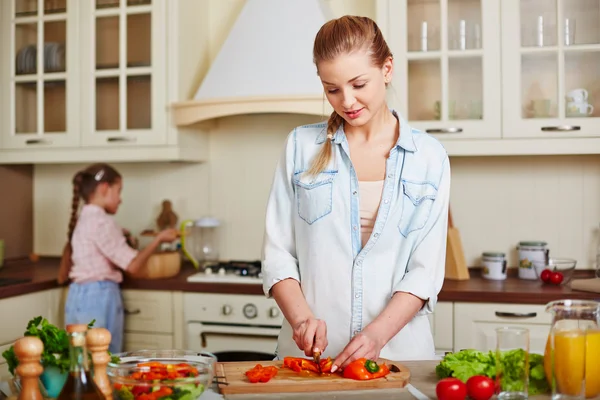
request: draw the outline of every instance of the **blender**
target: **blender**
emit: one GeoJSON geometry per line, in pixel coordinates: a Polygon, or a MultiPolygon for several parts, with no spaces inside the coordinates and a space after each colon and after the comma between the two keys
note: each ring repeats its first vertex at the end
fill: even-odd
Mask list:
{"type": "Polygon", "coordinates": [[[192,263],[194,267],[203,271],[207,265],[213,264],[218,262],[218,240],[217,229],[220,225],[220,221],[212,217],[203,217],[196,220],[186,220],[182,222],[180,226],[181,234],[181,249],[186,256],[192,263]]]}

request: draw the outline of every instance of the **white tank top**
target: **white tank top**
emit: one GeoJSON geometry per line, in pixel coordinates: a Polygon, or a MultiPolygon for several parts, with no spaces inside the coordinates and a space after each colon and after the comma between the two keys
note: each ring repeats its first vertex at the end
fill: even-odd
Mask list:
{"type": "Polygon", "coordinates": [[[381,199],[384,180],[379,181],[359,181],[360,209],[361,239],[363,248],[367,242],[372,232],[377,215],[378,209],[381,199]]]}

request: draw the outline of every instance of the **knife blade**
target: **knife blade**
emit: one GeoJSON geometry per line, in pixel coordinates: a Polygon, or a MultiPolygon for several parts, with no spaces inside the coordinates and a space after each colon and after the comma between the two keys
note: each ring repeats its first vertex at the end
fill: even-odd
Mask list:
{"type": "Polygon", "coordinates": [[[313,351],[313,359],[316,364],[319,371],[319,374],[322,374],[322,368],[321,370],[320,360],[321,352],[319,351],[313,351]]]}

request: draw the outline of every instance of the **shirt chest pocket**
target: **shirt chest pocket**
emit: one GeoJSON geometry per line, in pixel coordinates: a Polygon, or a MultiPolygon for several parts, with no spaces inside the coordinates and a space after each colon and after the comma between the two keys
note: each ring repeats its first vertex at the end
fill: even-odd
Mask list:
{"type": "Polygon", "coordinates": [[[320,219],[331,213],[332,209],[332,205],[333,183],[338,171],[326,171],[314,177],[308,176],[303,172],[294,174],[293,181],[295,187],[297,208],[299,217],[309,224],[313,224],[320,219]]]}
{"type": "Polygon", "coordinates": [[[402,181],[403,191],[403,205],[400,222],[398,226],[401,234],[406,237],[412,232],[422,229],[430,215],[433,204],[437,195],[437,189],[428,182],[416,182],[402,181]]]}

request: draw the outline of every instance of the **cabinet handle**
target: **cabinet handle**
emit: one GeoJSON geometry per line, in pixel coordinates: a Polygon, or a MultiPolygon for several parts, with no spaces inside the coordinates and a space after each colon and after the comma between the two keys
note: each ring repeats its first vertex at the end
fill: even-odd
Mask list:
{"type": "Polygon", "coordinates": [[[127,315],[136,315],[141,313],[141,311],[140,309],[136,309],[132,310],[124,309],[124,314],[127,315]]]}
{"type": "Polygon", "coordinates": [[[564,132],[567,131],[578,131],[581,129],[580,126],[562,125],[558,125],[560,126],[552,126],[542,127],[541,130],[544,131],[564,132]]]}
{"type": "Polygon", "coordinates": [[[428,129],[425,131],[428,133],[459,133],[463,131],[463,129],[458,127],[452,127],[448,128],[430,129],[428,129]]]}
{"type": "Polygon", "coordinates": [[[28,145],[39,144],[52,144],[52,141],[44,139],[29,139],[24,142],[28,145]]]}
{"type": "Polygon", "coordinates": [[[135,142],[136,140],[135,138],[122,136],[118,136],[114,137],[108,137],[107,140],[109,142],[135,142]]]}
{"type": "Polygon", "coordinates": [[[537,316],[537,312],[525,313],[501,312],[497,311],[496,311],[495,314],[497,317],[501,317],[522,318],[533,318],[537,316]]]}

